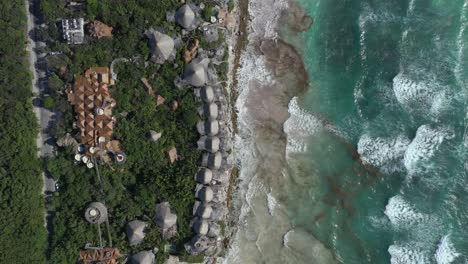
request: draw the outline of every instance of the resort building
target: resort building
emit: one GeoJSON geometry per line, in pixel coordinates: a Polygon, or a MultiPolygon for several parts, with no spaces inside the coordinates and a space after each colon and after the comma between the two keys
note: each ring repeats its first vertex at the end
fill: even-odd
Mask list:
{"type": "Polygon", "coordinates": [[[199,89],[196,94],[202,101],[206,103],[210,103],[214,101],[215,97],[213,88],[210,86],[206,86],[199,89]]]}
{"type": "Polygon", "coordinates": [[[102,248],[94,250],[90,250],[82,251],[79,254],[80,263],[87,264],[97,264],[95,263],[104,264],[116,264],[118,263],[117,259],[121,257],[121,255],[120,251],[116,248],[112,248],[106,247],[107,248],[102,248]]]}
{"type": "Polygon", "coordinates": [[[212,137],[202,136],[198,141],[197,143],[198,147],[199,150],[203,150],[214,153],[214,152],[218,152],[220,149],[220,139],[217,137],[212,137]]]}
{"type": "Polygon", "coordinates": [[[217,153],[204,153],[202,157],[202,166],[205,167],[216,170],[219,169],[220,169],[222,161],[222,156],[220,152],[215,152],[217,153]]]}
{"type": "Polygon", "coordinates": [[[87,207],[85,211],[85,218],[89,223],[94,224],[100,224],[106,221],[108,217],[107,208],[102,203],[98,202],[91,202],[87,207]]]}
{"type": "Polygon", "coordinates": [[[169,239],[173,237],[177,234],[177,215],[171,212],[170,204],[167,202],[156,204],[155,222],[159,227],[162,231],[162,235],[163,239],[169,239]]]}
{"type": "Polygon", "coordinates": [[[113,133],[116,120],[112,115],[112,110],[117,104],[110,94],[109,87],[114,84],[108,67],[93,67],[86,71],[84,75],[76,76],[73,90],[67,90],[68,101],[74,108],[76,115],[76,120],[74,125],[79,131],[78,142],[85,148],[75,157],[79,162],[80,158],[86,164],[91,164],[91,156],[107,157],[106,152],[113,153],[117,162],[124,162],[126,158],[125,154],[121,150],[119,141],[113,140],[113,133]]]}
{"type": "Polygon", "coordinates": [[[151,60],[155,63],[162,64],[171,57],[174,56],[174,40],[169,36],[160,32],[154,30],[151,28],[144,33],[148,37],[151,51],[151,60]]]}
{"type": "Polygon", "coordinates": [[[198,184],[196,188],[195,197],[197,199],[201,201],[206,203],[212,201],[214,197],[214,193],[211,187],[198,184]]]}
{"type": "Polygon", "coordinates": [[[100,21],[94,21],[88,24],[88,31],[90,35],[90,36],[100,39],[104,37],[112,37],[112,32],[113,28],[107,25],[100,21]]]}
{"type": "Polygon", "coordinates": [[[207,76],[207,70],[205,65],[199,60],[194,60],[189,64],[185,67],[184,74],[184,80],[191,85],[196,87],[200,87],[204,86],[207,82],[208,77],[207,76]]]}
{"type": "Polygon", "coordinates": [[[189,5],[185,4],[176,11],[175,18],[176,22],[185,29],[188,30],[193,30],[197,27],[197,23],[195,14],[191,7],[189,5]]]}
{"type": "Polygon", "coordinates": [[[215,120],[212,120],[208,121],[199,121],[196,126],[197,126],[197,130],[200,135],[216,136],[219,132],[219,121],[215,120]]]}
{"type": "Polygon", "coordinates": [[[207,103],[209,104],[205,104],[199,108],[199,114],[204,116],[208,119],[211,120],[215,120],[217,119],[219,114],[218,105],[214,103],[207,103]]]}
{"type": "Polygon", "coordinates": [[[207,221],[203,219],[197,219],[194,223],[192,229],[193,227],[193,230],[196,234],[201,235],[203,236],[208,234],[209,229],[209,225],[207,221]]]}
{"type": "Polygon", "coordinates": [[[210,169],[204,168],[200,168],[196,175],[195,176],[195,181],[201,184],[209,184],[213,178],[213,173],[210,169]]]}
{"type": "Polygon", "coordinates": [[[129,263],[132,264],[154,264],[155,262],[155,254],[151,251],[142,251],[138,253],[131,256],[129,263]]]}
{"type": "Polygon", "coordinates": [[[146,229],[148,225],[147,223],[139,220],[134,220],[130,222],[129,222],[126,227],[126,232],[129,242],[131,246],[140,244],[144,239],[146,235],[146,229]]]}
{"type": "Polygon", "coordinates": [[[82,44],[84,41],[84,19],[82,18],[74,18],[70,19],[62,19],[62,29],[63,39],[67,41],[68,44],[82,44]]]}
{"type": "Polygon", "coordinates": [[[197,216],[203,219],[209,219],[211,216],[213,212],[213,208],[208,204],[204,204],[198,201],[196,201],[194,205],[193,211],[193,215],[196,216],[197,216]]]}

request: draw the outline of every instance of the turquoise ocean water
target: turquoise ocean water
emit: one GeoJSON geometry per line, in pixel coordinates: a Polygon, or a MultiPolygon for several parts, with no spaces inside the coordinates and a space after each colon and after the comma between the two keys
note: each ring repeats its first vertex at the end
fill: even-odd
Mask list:
{"type": "Polygon", "coordinates": [[[293,179],[288,186],[288,214],[294,227],[306,230],[323,243],[340,263],[468,263],[468,124],[467,113],[468,91],[468,0],[299,0],[314,20],[314,26],[302,36],[305,44],[302,50],[310,77],[310,89],[296,99],[308,122],[316,122],[320,128],[298,138],[287,138],[295,141],[302,140],[304,145],[301,151],[292,151],[289,155],[290,164],[288,170],[293,179]]]}

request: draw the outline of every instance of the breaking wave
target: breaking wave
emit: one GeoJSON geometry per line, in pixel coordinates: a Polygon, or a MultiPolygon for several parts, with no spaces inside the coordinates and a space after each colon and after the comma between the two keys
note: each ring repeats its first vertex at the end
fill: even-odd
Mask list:
{"type": "Polygon", "coordinates": [[[406,151],[404,157],[404,164],[408,172],[411,174],[419,172],[427,172],[427,170],[432,168],[431,159],[436,153],[444,142],[455,137],[454,133],[451,129],[447,128],[435,128],[428,125],[421,125],[417,130],[416,135],[406,151]]]}
{"type": "Polygon", "coordinates": [[[409,138],[403,135],[399,135],[395,138],[391,138],[373,137],[367,134],[363,134],[359,140],[358,145],[358,152],[361,156],[362,160],[366,163],[380,169],[386,173],[401,171],[403,166],[403,157],[408,146],[411,142],[409,138]]]}

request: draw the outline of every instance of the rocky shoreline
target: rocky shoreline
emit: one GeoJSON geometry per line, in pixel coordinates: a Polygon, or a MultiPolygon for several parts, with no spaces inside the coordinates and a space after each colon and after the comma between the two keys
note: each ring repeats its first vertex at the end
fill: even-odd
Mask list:
{"type": "MultiPolygon", "coordinates": [[[[276,206],[286,202],[286,192],[282,191],[284,184],[281,176],[285,166],[286,136],[283,130],[283,125],[289,117],[288,105],[292,98],[308,89],[308,75],[299,50],[291,43],[292,37],[284,38],[283,32],[294,35],[307,30],[312,26],[313,21],[295,1],[269,0],[260,2],[249,2],[249,6],[248,43],[240,58],[240,66],[236,81],[239,95],[236,101],[235,109],[238,114],[237,127],[234,146],[237,161],[241,168],[233,198],[233,206],[230,212],[230,231],[232,235],[229,252],[224,263],[253,263],[260,260],[275,263],[282,261],[271,256],[266,251],[280,250],[285,245],[283,240],[292,227],[287,224],[274,223],[275,219],[270,219],[276,206]]],[[[284,208],[279,211],[283,218],[287,218],[284,208]]]]}

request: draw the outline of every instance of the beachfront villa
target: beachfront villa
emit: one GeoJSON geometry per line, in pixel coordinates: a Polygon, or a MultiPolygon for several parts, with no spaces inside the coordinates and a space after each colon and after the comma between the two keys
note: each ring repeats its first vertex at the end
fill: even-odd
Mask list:
{"type": "Polygon", "coordinates": [[[87,70],[84,75],[75,76],[74,90],[67,89],[67,93],[68,101],[74,108],[76,115],[76,120],[73,126],[79,130],[79,142],[82,146],[74,158],[78,161],[82,161],[90,168],[95,167],[91,157],[97,157],[102,158],[106,163],[110,160],[108,153],[113,154],[116,162],[124,162],[126,158],[125,154],[122,152],[119,141],[113,140],[113,133],[116,120],[113,116],[112,111],[116,104],[115,100],[111,96],[109,88],[114,84],[108,67],[94,67],[87,70]]]}
{"type": "Polygon", "coordinates": [[[211,137],[203,136],[198,140],[197,145],[199,150],[206,151],[213,153],[219,151],[220,149],[220,139],[217,137],[211,137]]]}
{"type": "Polygon", "coordinates": [[[200,115],[204,115],[207,119],[212,120],[216,120],[218,117],[219,112],[218,105],[214,103],[208,103],[210,104],[205,104],[199,108],[199,113],[200,115]]]}
{"type": "Polygon", "coordinates": [[[201,184],[209,184],[213,178],[213,173],[210,169],[206,168],[200,168],[196,175],[195,176],[195,181],[201,184]]]}
{"type": "Polygon", "coordinates": [[[197,130],[200,135],[215,136],[219,133],[219,121],[215,120],[208,120],[206,121],[199,121],[197,124],[197,130]]]}

